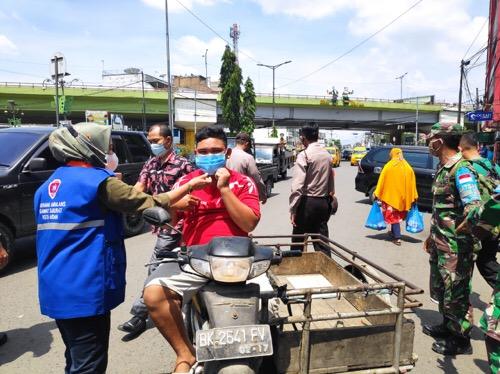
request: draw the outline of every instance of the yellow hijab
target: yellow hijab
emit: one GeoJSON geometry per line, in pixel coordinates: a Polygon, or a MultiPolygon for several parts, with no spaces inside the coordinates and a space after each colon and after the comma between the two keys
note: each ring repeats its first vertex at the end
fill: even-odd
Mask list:
{"type": "Polygon", "coordinates": [[[390,156],[391,160],[385,165],[379,177],[376,189],[374,193],[377,198],[399,211],[409,211],[413,202],[418,198],[415,175],[413,170],[406,160],[404,160],[402,150],[398,148],[393,148],[390,152],[390,156]]]}

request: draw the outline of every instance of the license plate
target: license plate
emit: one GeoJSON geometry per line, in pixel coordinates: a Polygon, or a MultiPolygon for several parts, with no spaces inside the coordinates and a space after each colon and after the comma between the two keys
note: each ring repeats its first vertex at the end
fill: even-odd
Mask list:
{"type": "Polygon", "coordinates": [[[273,351],[270,329],[269,325],[248,325],[244,326],[221,328],[216,328],[208,330],[200,330],[196,332],[196,357],[199,362],[242,358],[272,355],[273,351]]]}

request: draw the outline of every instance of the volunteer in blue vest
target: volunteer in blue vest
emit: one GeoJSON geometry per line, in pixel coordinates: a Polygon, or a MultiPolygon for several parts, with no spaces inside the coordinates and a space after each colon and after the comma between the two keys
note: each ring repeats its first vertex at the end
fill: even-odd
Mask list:
{"type": "Polygon", "coordinates": [[[66,348],[65,354],[66,362],[65,373],[106,373],[110,326],[110,311],[124,301],[125,290],[125,274],[126,262],[121,213],[139,212],[153,206],[168,207],[193,190],[202,188],[212,181],[206,174],[191,180],[189,184],[180,189],[152,197],[135,189],[116,178],[113,173],[105,168],[111,133],[111,127],[88,123],[82,123],[74,126],[63,127],[56,130],[49,136],[49,146],[55,158],[66,165],[57,169],[35,194],[34,205],[37,227],[37,241],[39,300],[42,314],[55,319],[66,348]]]}

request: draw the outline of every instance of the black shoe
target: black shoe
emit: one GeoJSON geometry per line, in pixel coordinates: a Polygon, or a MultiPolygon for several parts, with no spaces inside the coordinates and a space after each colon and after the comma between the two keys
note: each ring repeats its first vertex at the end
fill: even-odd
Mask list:
{"type": "Polygon", "coordinates": [[[449,355],[472,354],[473,350],[470,342],[470,338],[467,338],[451,336],[450,337],[434,342],[432,346],[432,350],[437,353],[444,355],[449,355]]]}
{"type": "Polygon", "coordinates": [[[118,329],[122,331],[136,335],[140,334],[146,330],[146,320],[142,318],[137,316],[133,316],[130,320],[118,326],[118,329]]]}
{"type": "Polygon", "coordinates": [[[6,343],[8,339],[7,336],[8,335],[4,333],[0,333],[0,346],[6,343]]]}
{"type": "Polygon", "coordinates": [[[450,336],[450,332],[446,327],[444,323],[442,324],[437,325],[433,325],[427,324],[422,326],[422,329],[423,333],[434,338],[439,339],[444,339],[450,336]]]}

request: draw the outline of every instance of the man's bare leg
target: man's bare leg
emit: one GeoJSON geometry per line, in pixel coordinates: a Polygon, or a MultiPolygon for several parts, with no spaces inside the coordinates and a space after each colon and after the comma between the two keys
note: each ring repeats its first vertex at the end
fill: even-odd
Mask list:
{"type": "Polygon", "coordinates": [[[194,349],[188,338],[181,311],[182,301],[181,297],[176,293],[165,287],[158,285],[150,285],[144,289],[144,300],[149,312],[151,318],[160,332],[170,344],[177,355],[175,371],[182,372],[188,372],[191,367],[196,361],[194,349]]]}

